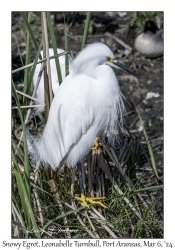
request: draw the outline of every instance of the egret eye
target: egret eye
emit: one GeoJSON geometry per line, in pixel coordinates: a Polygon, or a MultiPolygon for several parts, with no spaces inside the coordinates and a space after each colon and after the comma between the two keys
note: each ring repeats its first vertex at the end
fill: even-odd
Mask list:
{"type": "Polygon", "coordinates": [[[107,57],[107,61],[112,63],[113,62],[117,61],[114,59],[116,58],[107,57]]]}

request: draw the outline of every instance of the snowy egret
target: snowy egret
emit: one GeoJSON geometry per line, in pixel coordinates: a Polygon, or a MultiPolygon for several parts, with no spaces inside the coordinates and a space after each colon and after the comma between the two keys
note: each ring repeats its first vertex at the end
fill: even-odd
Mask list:
{"type": "Polygon", "coordinates": [[[140,53],[148,57],[152,58],[157,57],[163,55],[163,29],[158,29],[156,25],[153,21],[147,21],[145,25],[145,27],[144,32],[143,32],[136,37],[134,46],[140,53]]]}
{"type": "MultiPolygon", "coordinates": [[[[72,62],[69,75],[64,80],[58,90],[52,102],[47,123],[41,137],[33,140],[28,136],[29,151],[35,158],[49,165],[54,169],[63,164],[68,164],[75,168],[77,163],[79,170],[81,169],[79,162],[89,153],[97,137],[104,138],[106,131],[110,131],[109,136],[109,141],[113,144],[115,140],[115,136],[112,132],[122,126],[123,118],[123,114],[125,109],[118,81],[112,67],[122,69],[138,78],[138,75],[120,63],[115,59],[114,55],[107,45],[97,42],[86,46],[72,62]]],[[[102,203],[95,201],[98,198],[87,198],[81,181],[80,185],[81,189],[81,197],[76,200],[81,200],[88,208],[87,202],[100,204],[105,207],[102,203]]],[[[81,180],[81,170],[79,175],[81,180]]]]}
{"type": "MultiPolygon", "coordinates": [[[[56,67],[55,62],[55,60],[50,60],[51,73],[52,83],[52,89],[55,96],[57,89],[58,91],[59,84],[56,67]]],[[[36,98],[42,102],[44,103],[44,78],[43,73],[36,93],[36,98]]],[[[59,57],[60,68],[61,70],[62,79],[63,81],[66,76],[65,71],[65,55],[59,57]]],[[[34,74],[33,79],[33,88],[35,87],[37,80],[41,65],[39,64],[37,64],[34,74]]],[[[44,112],[44,107],[38,107],[34,109],[34,112],[35,114],[44,112]]],[[[49,56],[53,56],[54,54],[54,52],[52,48],[49,48],[49,56]]],[[[59,54],[65,52],[65,51],[59,48],[57,50],[58,55],[59,54]]],[[[72,61],[72,58],[69,54],[68,57],[69,65],[70,65],[72,61]]],[[[43,58],[43,51],[41,51],[41,54],[43,58]]]]}

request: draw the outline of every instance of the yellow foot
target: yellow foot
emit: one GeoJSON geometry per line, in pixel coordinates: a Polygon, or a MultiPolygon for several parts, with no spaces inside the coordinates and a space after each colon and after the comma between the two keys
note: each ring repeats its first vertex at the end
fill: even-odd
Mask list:
{"type": "Polygon", "coordinates": [[[96,138],[95,141],[94,147],[92,147],[92,150],[97,150],[99,147],[99,138],[96,138]]]}
{"type": "Polygon", "coordinates": [[[79,201],[83,202],[84,206],[88,208],[89,208],[89,205],[86,203],[88,202],[92,204],[97,204],[105,208],[107,207],[102,203],[98,201],[95,200],[103,200],[106,198],[104,197],[99,197],[93,198],[87,197],[82,194],[81,193],[81,197],[72,196],[73,198],[79,201]]]}

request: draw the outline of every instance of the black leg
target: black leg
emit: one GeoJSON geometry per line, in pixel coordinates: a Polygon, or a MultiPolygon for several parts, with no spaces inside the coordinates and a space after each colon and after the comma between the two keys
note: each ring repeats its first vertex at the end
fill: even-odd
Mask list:
{"type": "Polygon", "coordinates": [[[79,177],[79,179],[81,194],[83,194],[85,197],[85,191],[83,182],[82,171],[81,165],[78,161],[77,165],[79,177]]]}
{"type": "Polygon", "coordinates": [[[104,197],[98,197],[94,198],[86,197],[85,194],[85,190],[83,182],[82,171],[81,165],[78,161],[77,165],[79,177],[80,188],[81,192],[81,197],[73,196],[72,197],[79,201],[83,202],[84,206],[88,208],[89,208],[89,205],[86,203],[88,202],[92,204],[97,204],[105,208],[107,207],[102,203],[99,201],[97,200],[103,200],[106,198],[104,197]]]}

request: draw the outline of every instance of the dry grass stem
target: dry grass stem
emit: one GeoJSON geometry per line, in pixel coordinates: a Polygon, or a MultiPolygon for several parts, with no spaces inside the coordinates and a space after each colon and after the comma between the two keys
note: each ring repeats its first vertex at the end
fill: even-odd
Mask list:
{"type": "MultiPolygon", "coordinates": [[[[45,104],[43,105],[30,105],[24,106],[20,106],[20,108],[32,108],[41,107],[45,106],[45,104]]],[[[12,109],[18,109],[18,107],[12,107],[12,109]]]]}
{"type": "MultiPolygon", "coordinates": [[[[22,95],[27,97],[32,100],[41,104],[43,105],[41,106],[43,106],[46,104],[37,99],[32,96],[36,96],[35,95],[35,93],[31,96],[28,95],[20,91],[16,90],[16,92],[22,95]]],[[[41,70],[40,69],[40,71],[41,71],[41,70]]]]}
{"type": "MultiPolygon", "coordinates": [[[[31,67],[35,64],[33,63],[31,63],[29,64],[19,68],[12,71],[12,75],[13,74],[29,67],[31,67]]],[[[56,59],[54,58],[58,57],[71,53],[69,51],[65,51],[65,52],[60,53],[53,56],[51,56],[50,55],[49,60],[56,59]]],[[[43,59],[37,62],[37,64],[39,64],[43,62],[46,62],[47,60],[47,58],[43,58],[43,59]]]]}

